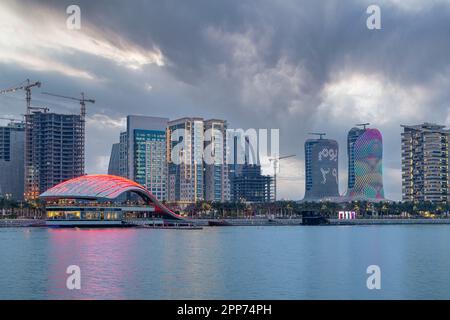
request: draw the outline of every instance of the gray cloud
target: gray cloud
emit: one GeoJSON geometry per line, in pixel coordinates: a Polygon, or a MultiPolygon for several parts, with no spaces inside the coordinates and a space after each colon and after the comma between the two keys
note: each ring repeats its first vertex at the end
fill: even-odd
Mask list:
{"type": "MultiPolygon", "coordinates": [[[[232,127],[281,128],[281,153],[296,153],[299,160],[286,163],[280,175],[281,196],[298,199],[303,195],[303,142],[308,132],[315,130],[325,131],[340,144],[341,193],[345,191],[346,134],[355,122],[368,121],[383,132],[385,151],[385,180],[387,197],[400,199],[400,124],[432,121],[449,124],[450,46],[450,5],[448,1],[378,1],[382,15],[382,30],[370,31],[366,27],[368,1],[218,1],[166,1],[77,1],[82,10],[82,32],[92,32],[94,38],[107,41],[119,49],[127,49],[131,44],[135,51],[144,55],[160,50],[164,58],[164,67],[149,62],[138,69],[130,69],[114,60],[86,50],[82,52],[72,48],[55,52],[44,51],[42,55],[74,69],[88,71],[96,79],[88,80],[54,71],[32,70],[25,64],[0,62],[0,83],[3,88],[28,77],[43,81],[47,91],[74,95],[83,90],[96,98],[98,103],[89,109],[90,120],[88,124],[87,167],[90,172],[105,170],[104,164],[112,143],[117,140],[120,128],[115,125],[126,114],[146,114],[173,118],[189,115],[226,118],[232,127]],[[287,179],[290,174],[299,180],[287,179]]],[[[73,1],[24,1],[16,12],[32,5],[29,16],[43,8],[52,10],[54,20],[65,26],[65,8],[73,1]]],[[[22,96],[0,97],[0,113],[9,114],[22,106],[22,96]]],[[[36,95],[36,102],[49,104],[64,111],[77,107],[36,95]]]]}

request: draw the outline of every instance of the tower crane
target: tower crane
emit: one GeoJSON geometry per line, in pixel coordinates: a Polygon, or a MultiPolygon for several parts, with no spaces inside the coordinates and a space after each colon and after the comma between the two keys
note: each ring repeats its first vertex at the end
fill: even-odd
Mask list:
{"type": "Polygon", "coordinates": [[[94,104],[96,100],[92,99],[86,99],[84,94],[85,93],[81,92],[81,98],[77,98],[63,95],[55,94],[46,92],[42,92],[42,94],[70,100],[77,101],[80,103],[81,111],[80,109],[81,121],[81,134],[83,141],[83,148],[81,148],[81,156],[83,160],[83,164],[84,163],[84,159],[85,131],[85,125],[86,107],[86,103],[90,103],[94,104]]]}
{"type": "Polygon", "coordinates": [[[85,96],[83,92],[81,94],[81,98],[75,98],[73,97],[56,94],[46,92],[42,92],[42,94],[71,100],[77,101],[80,103],[81,109],[81,114],[83,121],[86,115],[86,102],[95,104],[95,100],[93,99],[86,99],[85,96]]]}
{"type": "MultiPolygon", "coordinates": [[[[25,159],[29,158],[30,146],[29,129],[30,131],[29,117],[31,109],[40,109],[44,110],[44,112],[48,111],[48,108],[40,107],[31,107],[31,89],[34,87],[40,88],[42,83],[38,81],[34,82],[31,82],[30,79],[26,79],[21,85],[2,90],[0,90],[0,94],[10,93],[11,92],[15,92],[19,90],[24,90],[26,94],[26,105],[25,128],[25,140],[24,149],[25,159]]],[[[25,171],[24,173],[26,181],[30,178],[30,179],[34,179],[34,178],[30,170],[31,165],[30,167],[26,162],[25,167],[25,171]]],[[[25,199],[29,193],[29,187],[27,182],[25,182],[25,199]]]]}
{"type": "Polygon", "coordinates": [[[286,156],[281,156],[269,158],[269,160],[272,164],[273,162],[274,174],[274,199],[276,202],[277,198],[277,167],[280,160],[289,158],[297,156],[295,155],[288,155],[286,156]]]}
{"type": "Polygon", "coordinates": [[[31,82],[28,78],[23,85],[2,90],[0,90],[0,94],[8,93],[11,92],[15,92],[19,90],[24,90],[26,93],[26,105],[27,109],[26,110],[28,115],[32,108],[31,105],[31,89],[34,87],[41,87],[41,82],[37,81],[38,82],[31,82]]]}

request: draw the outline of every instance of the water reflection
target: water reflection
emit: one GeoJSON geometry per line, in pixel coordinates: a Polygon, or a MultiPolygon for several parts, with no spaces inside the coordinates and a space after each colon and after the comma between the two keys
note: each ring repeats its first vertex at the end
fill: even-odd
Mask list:
{"type": "Polygon", "coordinates": [[[207,228],[200,230],[97,229],[48,229],[42,228],[0,229],[0,299],[18,299],[401,299],[405,298],[420,299],[450,298],[450,275],[447,271],[450,266],[450,226],[394,226],[328,227],[245,227],[207,228]],[[380,265],[382,272],[382,290],[368,290],[366,268],[372,264],[380,265]],[[78,265],[81,269],[81,290],[67,290],[66,285],[68,265],[78,265]]]}

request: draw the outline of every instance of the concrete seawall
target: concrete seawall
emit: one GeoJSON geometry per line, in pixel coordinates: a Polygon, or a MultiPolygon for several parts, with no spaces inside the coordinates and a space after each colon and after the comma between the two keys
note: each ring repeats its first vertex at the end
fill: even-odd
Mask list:
{"type": "Polygon", "coordinates": [[[208,221],[214,221],[218,222],[220,221],[224,221],[228,223],[232,226],[270,226],[291,225],[302,225],[302,218],[284,219],[278,219],[256,218],[246,219],[244,218],[240,219],[241,218],[236,219],[234,218],[232,219],[195,219],[191,220],[197,225],[202,226],[208,226],[208,221]]]}
{"type": "Polygon", "coordinates": [[[410,219],[393,219],[388,218],[384,219],[357,219],[349,220],[329,219],[329,224],[332,225],[386,225],[407,224],[450,224],[450,218],[430,219],[421,218],[417,219],[412,218],[410,219]]]}
{"type": "Polygon", "coordinates": [[[0,227],[32,227],[45,226],[45,220],[33,219],[0,219],[0,227]]]}

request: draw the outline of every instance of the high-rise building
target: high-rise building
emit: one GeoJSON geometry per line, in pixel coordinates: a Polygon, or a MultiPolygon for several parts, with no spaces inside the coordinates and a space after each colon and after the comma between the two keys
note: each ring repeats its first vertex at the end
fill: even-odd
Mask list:
{"type": "Polygon", "coordinates": [[[181,204],[187,204],[202,200],[204,200],[204,166],[203,159],[204,137],[204,122],[202,118],[182,118],[168,122],[168,128],[167,132],[168,136],[168,190],[168,200],[172,202],[177,202],[181,204]]]}
{"type": "Polygon", "coordinates": [[[80,176],[84,174],[84,120],[81,115],[49,113],[45,111],[36,111],[26,114],[25,161],[25,199],[30,200],[36,199],[39,195],[60,182],[80,176]]]}
{"type": "Polygon", "coordinates": [[[120,143],[116,143],[112,145],[109,164],[108,169],[108,174],[111,175],[120,176],[120,143]]]}
{"type": "Polygon", "coordinates": [[[156,117],[128,115],[127,118],[127,131],[120,134],[120,141],[116,152],[118,156],[117,163],[117,171],[118,175],[133,180],[147,188],[153,195],[162,200],[167,200],[167,174],[166,151],[167,144],[166,135],[166,128],[169,119],[156,117]]]}
{"type": "Polygon", "coordinates": [[[402,125],[403,129],[402,138],[402,197],[404,201],[418,202],[419,201],[429,201],[435,203],[444,202],[448,203],[450,196],[449,152],[450,144],[449,145],[450,130],[445,130],[445,126],[429,123],[422,123],[424,124],[410,126],[406,125],[402,125]]]}
{"type": "Polygon", "coordinates": [[[119,167],[118,176],[128,178],[128,141],[127,132],[125,131],[120,133],[119,152],[119,167]]]}
{"type": "Polygon", "coordinates": [[[376,129],[367,129],[365,123],[364,128],[353,128],[349,131],[347,140],[348,162],[348,188],[346,196],[347,200],[351,201],[355,200],[376,201],[380,201],[384,200],[383,178],[382,167],[382,158],[383,152],[382,137],[380,131],[376,129]]]}
{"type": "Polygon", "coordinates": [[[10,123],[9,125],[0,127],[0,197],[18,200],[23,200],[24,196],[24,152],[25,134],[24,123],[10,123]]]}
{"type": "Polygon", "coordinates": [[[204,121],[205,139],[204,147],[205,145],[205,171],[204,180],[205,200],[210,201],[215,201],[224,202],[230,200],[230,190],[229,173],[226,155],[227,155],[226,136],[227,123],[223,120],[217,120],[213,119],[204,121]]]}
{"type": "Polygon", "coordinates": [[[304,201],[314,201],[331,200],[334,198],[339,197],[338,162],[338,144],[336,140],[324,139],[321,137],[318,139],[310,139],[306,140],[304,148],[305,148],[305,194],[304,201]]]}

